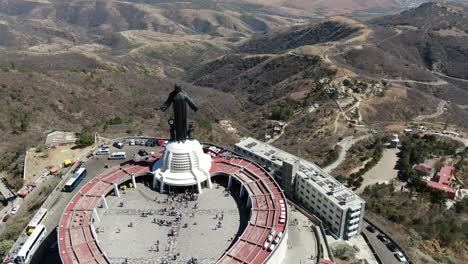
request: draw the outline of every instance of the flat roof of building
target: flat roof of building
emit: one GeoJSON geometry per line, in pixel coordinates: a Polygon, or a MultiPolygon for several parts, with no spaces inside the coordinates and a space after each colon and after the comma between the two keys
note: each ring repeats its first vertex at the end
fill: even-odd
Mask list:
{"type": "Polygon", "coordinates": [[[437,175],[438,176],[439,176],[438,182],[445,185],[449,185],[454,175],[455,168],[452,166],[446,165],[444,166],[443,166],[437,175]]]}
{"type": "Polygon", "coordinates": [[[249,150],[262,158],[267,159],[281,167],[283,162],[284,161],[291,163],[300,162],[298,173],[298,175],[308,180],[322,193],[329,196],[330,200],[341,206],[347,206],[351,207],[360,205],[365,202],[361,198],[315,164],[311,162],[282,150],[271,145],[250,137],[242,138],[240,142],[236,144],[239,147],[249,150]]]}
{"type": "Polygon", "coordinates": [[[70,144],[75,142],[77,138],[76,137],[76,133],[74,132],[56,131],[54,131],[48,134],[46,139],[45,144],[49,146],[55,145],[66,144],[70,144]]]}

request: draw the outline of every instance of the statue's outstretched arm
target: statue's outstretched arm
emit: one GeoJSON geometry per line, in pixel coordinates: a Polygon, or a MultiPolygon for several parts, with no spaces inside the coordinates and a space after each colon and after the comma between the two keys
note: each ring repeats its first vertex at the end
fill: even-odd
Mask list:
{"type": "Polygon", "coordinates": [[[160,110],[164,112],[169,108],[172,103],[174,95],[175,94],[171,92],[167,100],[166,101],[163,105],[164,106],[161,106],[160,110]]]}
{"type": "Polygon", "coordinates": [[[186,95],[185,100],[192,110],[196,112],[198,109],[198,108],[191,99],[191,98],[187,96],[186,95]]]}

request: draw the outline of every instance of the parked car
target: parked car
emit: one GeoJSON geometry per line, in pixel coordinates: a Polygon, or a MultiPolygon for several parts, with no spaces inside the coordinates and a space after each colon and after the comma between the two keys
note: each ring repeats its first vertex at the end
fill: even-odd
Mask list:
{"type": "Polygon", "coordinates": [[[154,145],[156,145],[154,141],[148,140],[147,142],[146,140],[145,146],[154,147],[156,146],[154,145]]]}
{"type": "Polygon", "coordinates": [[[394,243],[390,242],[386,245],[388,249],[393,252],[398,252],[398,248],[397,247],[394,243]]]}
{"type": "Polygon", "coordinates": [[[383,234],[379,234],[378,233],[377,238],[383,242],[384,243],[388,243],[389,241],[387,237],[383,234]]]}
{"type": "Polygon", "coordinates": [[[395,252],[395,255],[397,259],[401,262],[405,262],[406,264],[407,260],[406,258],[400,251],[396,251],[398,252],[395,252]]]}
{"type": "Polygon", "coordinates": [[[120,149],[124,147],[124,144],[120,142],[116,142],[112,145],[115,147],[120,149]]]}
{"type": "Polygon", "coordinates": [[[4,222],[8,222],[6,221],[8,220],[10,216],[8,213],[6,216],[5,215],[2,221],[4,222]]]}
{"type": "Polygon", "coordinates": [[[11,215],[15,215],[20,207],[21,206],[18,205],[14,206],[11,210],[11,215]]]}
{"type": "Polygon", "coordinates": [[[369,225],[365,228],[370,232],[373,233],[375,233],[376,230],[373,226],[369,225]]]}
{"type": "Polygon", "coordinates": [[[131,146],[135,145],[135,140],[134,139],[130,139],[129,142],[130,147],[131,146]]]}
{"type": "Polygon", "coordinates": [[[142,156],[146,156],[150,154],[146,151],[147,150],[142,149],[141,148],[138,152],[139,155],[142,156]]]}

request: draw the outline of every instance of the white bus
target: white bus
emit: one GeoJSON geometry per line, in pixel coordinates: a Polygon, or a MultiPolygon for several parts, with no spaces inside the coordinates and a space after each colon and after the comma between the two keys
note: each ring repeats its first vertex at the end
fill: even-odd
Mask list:
{"type": "Polygon", "coordinates": [[[48,210],[45,208],[40,208],[29,223],[27,227],[27,234],[29,235],[34,232],[35,229],[38,225],[43,224],[44,220],[46,219],[48,210]]]}
{"type": "Polygon", "coordinates": [[[87,173],[87,172],[86,168],[80,168],[74,172],[72,176],[66,183],[64,187],[64,191],[66,192],[70,192],[74,190],[83,179],[84,178],[86,177],[87,173]]]}
{"type": "Polygon", "coordinates": [[[38,225],[35,229],[33,233],[31,235],[23,245],[19,251],[17,256],[15,260],[16,263],[21,264],[25,264],[30,262],[31,258],[38,247],[40,245],[46,234],[46,229],[44,225],[38,225]]]}
{"type": "Polygon", "coordinates": [[[110,155],[109,155],[108,159],[110,160],[125,159],[126,159],[126,153],[124,152],[114,152],[110,155]]]}

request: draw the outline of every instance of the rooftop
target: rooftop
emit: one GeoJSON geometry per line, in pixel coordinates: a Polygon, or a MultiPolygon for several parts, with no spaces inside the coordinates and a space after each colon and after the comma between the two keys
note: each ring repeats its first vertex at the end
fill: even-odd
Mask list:
{"type": "Polygon", "coordinates": [[[430,165],[422,163],[415,165],[412,167],[417,171],[427,174],[431,174],[433,169],[434,168],[430,165]]]}
{"type": "Polygon", "coordinates": [[[455,194],[456,192],[457,191],[453,188],[438,182],[430,181],[432,180],[426,180],[427,184],[433,188],[435,188],[448,193],[455,194]]]}
{"type": "Polygon", "coordinates": [[[250,138],[244,138],[238,143],[236,145],[250,150],[258,155],[268,159],[275,163],[279,166],[282,166],[282,161],[286,161],[293,162],[301,159],[289,153],[265,143],[249,137],[250,138]]]}
{"type": "Polygon", "coordinates": [[[445,165],[444,168],[443,166],[437,175],[438,177],[438,182],[445,185],[449,185],[454,175],[455,168],[453,166],[445,165]]]}
{"type": "Polygon", "coordinates": [[[46,145],[51,146],[63,144],[67,144],[74,143],[76,140],[76,134],[73,132],[58,131],[54,131],[50,133],[47,136],[45,143],[46,145]]]}
{"type": "Polygon", "coordinates": [[[358,205],[365,202],[361,198],[319,167],[313,163],[258,140],[249,137],[247,138],[243,138],[239,143],[235,144],[240,147],[248,149],[252,152],[261,157],[272,161],[280,167],[282,166],[283,161],[292,162],[300,162],[298,175],[308,180],[316,186],[318,190],[327,195],[330,196],[332,201],[342,206],[345,205],[351,206],[358,205]]]}

